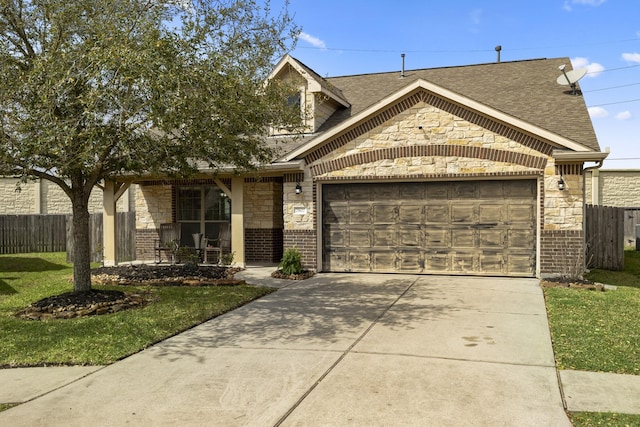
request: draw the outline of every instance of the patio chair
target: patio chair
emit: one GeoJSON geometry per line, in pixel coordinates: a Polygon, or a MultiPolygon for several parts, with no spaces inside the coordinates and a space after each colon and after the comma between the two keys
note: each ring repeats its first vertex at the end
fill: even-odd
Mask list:
{"type": "Polygon", "coordinates": [[[158,263],[162,262],[162,253],[168,254],[165,258],[170,259],[173,251],[177,250],[180,243],[181,235],[181,224],[177,223],[166,223],[164,224],[160,224],[159,233],[159,239],[155,240],[154,248],[155,262],[158,263]]]}
{"type": "Polygon", "coordinates": [[[214,239],[205,238],[204,245],[202,249],[203,253],[203,259],[204,263],[208,263],[214,261],[219,264],[224,254],[231,252],[231,226],[229,222],[220,227],[218,238],[214,239]]]}

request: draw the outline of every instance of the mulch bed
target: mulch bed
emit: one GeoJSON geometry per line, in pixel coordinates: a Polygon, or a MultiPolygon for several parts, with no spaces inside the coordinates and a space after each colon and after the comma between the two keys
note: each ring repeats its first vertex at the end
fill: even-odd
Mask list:
{"type": "Polygon", "coordinates": [[[271,277],[279,279],[300,280],[304,280],[313,276],[314,275],[314,271],[307,270],[303,270],[301,273],[297,274],[286,275],[281,271],[283,270],[275,270],[271,275],[271,277]]]}
{"type": "Polygon", "coordinates": [[[583,290],[605,291],[605,286],[600,283],[596,283],[588,280],[580,279],[570,279],[560,277],[556,278],[549,278],[541,280],[541,286],[544,288],[556,288],[558,287],[574,289],[583,290]]]}
{"type": "MultiPolygon", "coordinates": [[[[113,267],[102,267],[92,270],[92,284],[131,286],[236,286],[246,282],[233,279],[233,275],[241,269],[215,266],[177,265],[167,266],[145,265],[124,265],[113,267]]],[[[123,310],[140,307],[152,302],[151,294],[147,292],[133,292],[114,290],[93,290],[85,292],[69,292],[42,299],[17,312],[16,316],[23,319],[34,320],[66,319],[115,313],[123,310]]]]}

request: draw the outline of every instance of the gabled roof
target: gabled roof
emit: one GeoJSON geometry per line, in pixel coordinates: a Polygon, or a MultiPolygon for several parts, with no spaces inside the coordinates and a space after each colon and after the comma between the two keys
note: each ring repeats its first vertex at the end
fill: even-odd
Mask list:
{"type": "Polygon", "coordinates": [[[340,128],[346,128],[389,102],[418,87],[434,92],[454,102],[474,109],[486,115],[522,129],[555,144],[560,148],[575,151],[601,151],[583,97],[579,95],[572,95],[567,86],[557,85],[556,80],[560,73],[559,66],[563,64],[571,65],[569,58],[531,60],[405,71],[403,78],[399,72],[379,73],[327,78],[327,83],[340,91],[351,107],[338,110],[325,123],[316,137],[291,151],[285,159],[295,158],[332,135],[340,128]]]}
{"type": "Polygon", "coordinates": [[[322,93],[333,99],[344,107],[349,109],[350,105],[340,90],[332,85],[311,69],[298,60],[287,54],[280,60],[274,69],[270,74],[268,79],[272,79],[276,76],[288,66],[289,66],[296,70],[301,76],[307,80],[310,92],[322,93]]]}

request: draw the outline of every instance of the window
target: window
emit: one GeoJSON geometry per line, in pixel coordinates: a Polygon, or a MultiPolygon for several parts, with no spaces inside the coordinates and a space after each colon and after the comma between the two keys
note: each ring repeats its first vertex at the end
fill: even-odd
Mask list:
{"type": "Polygon", "coordinates": [[[231,202],[229,198],[221,189],[216,186],[183,186],[177,188],[176,195],[176,218],[182,229],[181,245],[186,246],[194,246],[192,235],[194,233],[202,233],[209,238],[217,238],[219,234],[220,226],[229,223],[231,218],[231,202]]]}

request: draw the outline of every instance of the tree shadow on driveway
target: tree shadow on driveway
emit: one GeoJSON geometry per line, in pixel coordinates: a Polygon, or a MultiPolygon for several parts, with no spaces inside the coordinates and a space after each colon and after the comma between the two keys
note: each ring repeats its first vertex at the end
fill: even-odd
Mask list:
{"type": "Polygon", "coordinates": [[[375,323],[392,328],[408,328],[413,321],[434,321],[448,316],[451,311],[461,309],[446,302],[437,287],[421,286],[417,294],[408,290],[419,280],[417,276],[325,274],[287,287],[167,340],[155,346],[154,355],[172,360],[187,356],[197,357],[203,351],[213,348],[238,348],[344,352],[375,323]],[[392,306],[394,315],[386,315],[392,306]]]}

